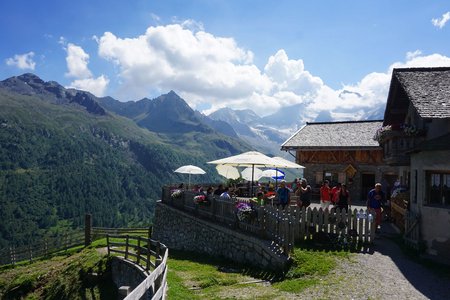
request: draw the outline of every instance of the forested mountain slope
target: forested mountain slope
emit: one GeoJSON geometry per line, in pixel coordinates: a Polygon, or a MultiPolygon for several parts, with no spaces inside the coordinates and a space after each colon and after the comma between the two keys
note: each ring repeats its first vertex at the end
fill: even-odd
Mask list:
{"type": "Polygon", "coordinates": [[[86,92],[65,89],[54,82],[44,82],[31,73],[5,80],[0,83],[0,249],[11,244],[20,245],[63,230],[62,226],[75,227],[82,224],[85,212],[93,213],[94,226],[129,226],[150,224],[153,213],[154,202],[159,198],[162,184],[184,180],[184,176],[172,172],[183,164],[198,164],[209,172],[201,178],[203,182],[219,179],[211,166],[205,165],[206,161],[237,153],[246,149],[238,140],[228,139],[212,131],[207,133],[193,131],[170,135],[152,132],[136,125],[132,120],[115,115],[102,107],[93,95],[86,92]]]}

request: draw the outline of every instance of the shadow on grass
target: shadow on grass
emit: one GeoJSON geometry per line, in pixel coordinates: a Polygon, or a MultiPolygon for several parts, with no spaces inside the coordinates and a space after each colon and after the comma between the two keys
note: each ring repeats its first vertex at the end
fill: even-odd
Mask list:
{"type": "Polygon", "coordinates": [[[187,260],[193,262],[212,265],[216,267],[218,271],[225,273],[237,273],[246,276],[252,277],[258,279],[272,282],[279,281],[283,279],[285,274],[283,271],[276,272],[276,271],[265,270],[259,269],[249,265],[245,264],[239,264],[223,257],[215,257],[204,254],[200,254],[188,251],[184,251],[176,250],[171,249],[169,253],[169,259],[183,260],[187,260]]]}

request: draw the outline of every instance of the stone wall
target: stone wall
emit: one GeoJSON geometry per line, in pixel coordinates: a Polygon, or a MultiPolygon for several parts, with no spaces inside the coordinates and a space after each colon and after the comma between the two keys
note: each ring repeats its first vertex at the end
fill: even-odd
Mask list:
{"type": "MultiPolygon", "coordinates": [[[[112,276],[112,280],[119,290],[119,288],[125,286],[130,286],[130,292],[138,286],[142,282],[146,279],[148,275],[143,268],[131,262],[119,257],[112,257],[111,266],[112,276]]],[[[148,293],[148,294],[146,299],[150,299],[148,293]]]]}
{"type": "Polygon", "coordinates": [[[219,225],[197,218],[177,209],[159,202],[156,205],[153,229],[153,238],[165,244],[169,249],[184,250],[207,254],[213,256],[219,256],[241,264],[246,264],[259,268],[274,271],[282,271],[287,267],[288,259],[284,254],[271,243],[243,233],[229,229],[219,225]]]}

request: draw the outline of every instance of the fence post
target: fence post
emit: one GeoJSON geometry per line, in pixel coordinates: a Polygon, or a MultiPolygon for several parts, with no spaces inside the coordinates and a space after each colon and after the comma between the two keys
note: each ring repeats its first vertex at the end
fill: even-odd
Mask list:
{"type": "Polygon", "coordinates": [[[110,256],[110,247],[109,238],[109,234],[106,235],[107,242],[107,246],[108,256],[110,256]]]}
{"type": "Polygon", "coordinates": [[[12,245],[10,248],[10,260],[11,264],[13,264],[14,266],[15,262],[14,252],[14,248],[12,245]]]}
{"type": "Polygon", "coordinates": [[[259,208],[258,215],[260,228],[260,232],[259,234],[262,239],[265,239],[266,237],[266,229],[265,218],[266,210],[265,206],[260,206],[259,208]]]}
{"type": "Polygon", "coordinates": [[[125,259],[128,259],[129,245],[129,236],[127,233],[126,238],[126,246],[125,255],[125,259]]]}
{"type": "Polygon", "coordinates": [[[153,227],[151,226],[149,226],[148,231],[148,239],[151,239],[152,235],[153,227]]]}
{"type": "Polygon", "coordinates": [[[149,238],[147,241],[147,256],[146,269],[147,273],[150,269],[150,259],[151,251],[150,253],[151,249],[151,241],[149,238]]]}
{"type": "Polygon", "coordinates": [[[92,231],[92,215],[87,213],[86,215],[85,213],[85,247],[89,246],[91,244],[92,240],[92,235],[91,237],[92,231]]]}
{"type": "Polygon", "coordinates": [[[140,261],[141,250],[140,246],[141,248],[141,236],[138,236],[138,240],[137,251],[136,250],[137,254],[137,265],[139,265],[140,261]]]}
{"type": "Polygon", "coordinates": [[[157,242],[155,252],[156,253],[155,256],[155,268],[156,268],[160,265],[162,261],[161,256],[161,243],[159,242],[157,242]]]}
{"type": "Polygon", "coordinates": [[[211,202],[211,214],[213,218],[214,219],[215,219],[216,203],[215,199],[216,198],[212,197],[211,202]]]}

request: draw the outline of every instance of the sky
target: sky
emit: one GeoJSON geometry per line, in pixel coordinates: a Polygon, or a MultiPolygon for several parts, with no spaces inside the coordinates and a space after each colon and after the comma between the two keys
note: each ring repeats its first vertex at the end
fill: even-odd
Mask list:
{"type": "Polygon", "coordinates": [[[65,86],[89,91],[97,96],[111,96],[121,101],[139,100],[146,97],[151,99],[173,90],[189,103],[191,107],[207,114],[222,107],[237,109],[251,109],[261,116],[270,114],[283,107],[301,103],[311,120],[324,109],[344,119],[358,119],[375,107],[385,103],[393,68],[450,66],[450,2],[430,0],[341,0],[293,1],[221,0],[94,0],[79,0],[75,1],[47,0],[36,1],[17,0],[0,2],[0,80],[30,72],[47,81],[56,81],[65,86]]]}

